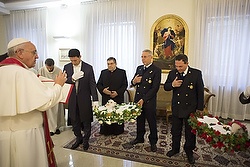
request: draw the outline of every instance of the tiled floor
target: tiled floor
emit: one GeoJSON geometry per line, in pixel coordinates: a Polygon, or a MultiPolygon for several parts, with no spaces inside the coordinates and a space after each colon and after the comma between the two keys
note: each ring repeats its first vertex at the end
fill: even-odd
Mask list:
{"type": "MultiPolygon", "coordinates": [[[[156,166],[132,161],[115,158],[94,154],[67,149],[63,148],[63,145],[69,141],[70,140],[74,138],[74,135],[71,127],[64,127],[60,129],[62,134],[51,136],[55,146],[54,151],[58,167],[111,167],[156,167],[156,166]]],[[[250,122],[248,119],[248,121],[241,122],[247,127],[248,131],[249,139],[250,137],[250,122]]]]}
{"type": "Polygon", "coordinates": [[[51,136],[55,146],[54,151],[58,167],[110,167],[154,167],[156,166],[137,162],[115,158],[100,155],[77,151],[63,148],[63,145],[69,141],[69,140],[74,138],[74,134],[73,133],[72,128],[68,127],[64,128],[61,129],[64,130],[60,133],[62,134],[51,136]]]}

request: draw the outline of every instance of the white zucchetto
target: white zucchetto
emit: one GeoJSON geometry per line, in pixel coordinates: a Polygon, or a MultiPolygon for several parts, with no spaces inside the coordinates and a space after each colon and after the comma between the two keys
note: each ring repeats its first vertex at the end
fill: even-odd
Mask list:
{"type": "Polygon", "coordinates": [[[22,38],[15,38],[11,40],[8,44],[7,49],[8,49],[21,44],[23,43],[30,42],[29,40],[22,38]]]}

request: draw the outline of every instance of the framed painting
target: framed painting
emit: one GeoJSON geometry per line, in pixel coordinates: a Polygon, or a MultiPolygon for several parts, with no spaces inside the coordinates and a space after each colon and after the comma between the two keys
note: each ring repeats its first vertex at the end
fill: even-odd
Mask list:
{"type": "Polygon", "coordinates": [[[59,48],[59,60],[62,61],[70,61],[70,60],[68,56],[68,51],[69,53],[70,48],[59,48]]]}
{"type": "Polygon", "coordinates": [[[151,42],[150,46],[153,53],[153,61],[155,65],[162,69],[163,70],[161,71],[166,73],[175,68],[175,57],[180,54],[184,54],[188,55],[188,39],[189,31],[186,22],[180,17],[176,15],[165,15],[156,20],[151,29],[151,42]]]}

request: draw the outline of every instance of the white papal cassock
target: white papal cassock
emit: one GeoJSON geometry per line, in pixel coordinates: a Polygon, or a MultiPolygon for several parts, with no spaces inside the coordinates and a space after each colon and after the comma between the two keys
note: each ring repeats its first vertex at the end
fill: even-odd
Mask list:
{"type": "Polygon", "coordinates": [[[44,167],[48,166],[43,126],[43,118],[42,111],[47,110],[58,103],[63,98],[61,92],[62,87],[60,85],[56,84],[51,88],[46,87],[38,78],[34,73],[18,65],[6,65],[1,67],[0,68],[0,139],[0,167],[44,167]]]}
{"type": "MultiPolygon", "coordinates": [[[[64,112],[64,108],[63,103],[58,103],[53,107],[47,110],[48,121],[49,127],[50,132],[54,132],[53,133],[62,126],[66,125],[65,124],[64,112]]],[[[51,71],[50,73],[46,67],[46,65],[38,70],[38,74],[42,76],[47,77],[47,78],[55,80],[56,76],[57,75],[58,75],[61,69],[55,66],[52,72],[51,71]]]]}

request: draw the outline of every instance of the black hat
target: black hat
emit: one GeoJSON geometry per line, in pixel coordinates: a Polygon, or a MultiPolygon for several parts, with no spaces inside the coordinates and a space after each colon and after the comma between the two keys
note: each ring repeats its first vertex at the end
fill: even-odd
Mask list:
{"type": "Polygon", "coordinates": [[[80,51],[77,49],[71,49],[70,51],[69,49],[68,56],[69,57],[80,57],[80,51]]]}

